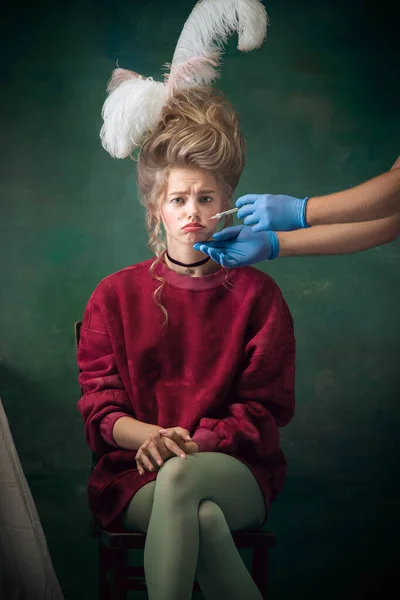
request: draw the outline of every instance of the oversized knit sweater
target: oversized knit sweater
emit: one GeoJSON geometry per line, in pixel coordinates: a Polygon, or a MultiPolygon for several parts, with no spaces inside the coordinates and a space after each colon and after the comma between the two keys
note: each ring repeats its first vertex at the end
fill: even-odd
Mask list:
{"type": "Polygon", "coordinates": [[[168,325],[163,327],[164,315],[152,297],[160,282],[149,274],[151,259],[112,274],[101,281],[91,296],[84,313],[78,350],[79,382],[84,393],[77,406],[84,419],[86,441],[90,448],[101,456],[89,479],[88,496],[90,509],[103,527],[118,528],[121,513],[135,493],[145,484],[156,479],[157,472],[138,473],[135,461],[136,452],[117,447],[112,435],[114,423],[123,415],[165,428],[179,426],[188,429],[201,452],[222,452],[233,456],[245,463],[255,476],[263,494],[266,510],[282,488],[286,472],[286,461],[280,448],[278,427],[285,426],[292,418],[294,411],[294,384],[295,340],[291,315],[278,286],[268,275],[252,267],[217,271],[213,274],[196,278],[176,273],[160,262],[154,272],[165,281],[160,300],[168,313],[168,325]]]}

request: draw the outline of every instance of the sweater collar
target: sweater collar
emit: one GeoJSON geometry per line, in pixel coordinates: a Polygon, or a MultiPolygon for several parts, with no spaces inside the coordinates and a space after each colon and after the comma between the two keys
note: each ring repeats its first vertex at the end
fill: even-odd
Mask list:
{"type": "Polygon", "coordinates": [[[180,274],[170,269],[162,259],[155,268],[155,273],[156,273],[174,287],[193,290],[202,290],[220,287],[226,279],[229,283],[237,273],[238,269],[221,269],[212,274],[201,277],[193,277],[186,275],[180,274]]]}

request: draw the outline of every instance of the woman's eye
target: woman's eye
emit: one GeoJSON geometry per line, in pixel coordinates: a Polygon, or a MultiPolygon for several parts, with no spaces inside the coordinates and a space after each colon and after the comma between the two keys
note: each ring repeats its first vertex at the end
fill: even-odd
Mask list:
{"type": "MultiPolygon", "coordinates": [[[[208,203],[214,199],[211,197],[201,197],[200,201],[203,203],[208,203]]],[[[170,201],[173,203],[182,203],[179,201],[184,201],[183,199],[179,197],[180,198],[175,198],[170,201]]]]}

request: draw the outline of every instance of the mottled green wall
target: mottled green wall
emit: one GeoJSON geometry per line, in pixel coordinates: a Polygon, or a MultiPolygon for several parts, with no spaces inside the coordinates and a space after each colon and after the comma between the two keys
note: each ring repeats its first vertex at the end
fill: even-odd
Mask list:
{"type": "MultiPolygon", "coordinates": [[[[87,534],[86,484],[91,456],[84,442],[81,418],[75,407],[78,396],[72,323],[81,317],[87,298],[102,277],[125,266],[149,258],[143,215],[136,199],[134,163],[114,160],[100,146],[101,108],[108,79],[118,57],[121,66],[161,79],[163,63],[171,59],[177,38],[193,1],[76,1],[40,3],[26,13],[19,4],[8,10],[8,34],[3,38],[2,147],[4,154],[1,167],[0,391],[24,468],[36,501],[52,556],[67,600],[95,599],[96,549],[87,534]]],[[[271,598],[352,599],[384,597],[377,587],[393,576],[399,536],[398,432],[399,428],[399,242],[352,256],[286,259],[258,265],[278,280],[295,318],[298,345],[296,418],[281,436],[290,464],[287,486],[272,510],[268,526],[277,532],[280,540],[271,560],[271,598]]],[[[258,192],[287,193],[301,196],[326,193],[352,186],[389,168],[399,153],[399,46],[394,37],[397,19],[384,1],[371,8],[367,2],[270,0],[267,5],[271,20],[267,42],[258,52],[239,54],[232,39],[224,61],[220,86],[239,110],[249,145],[248,162],[237,194],[258,192]]]]}

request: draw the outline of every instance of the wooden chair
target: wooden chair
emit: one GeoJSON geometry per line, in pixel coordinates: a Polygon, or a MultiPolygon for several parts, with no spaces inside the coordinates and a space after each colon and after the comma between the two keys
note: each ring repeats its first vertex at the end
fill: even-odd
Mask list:
{"type": "MultiPolygon", "coordinates": [[[[116,533],[104,530],[94,519],[91,525],[91,534],[98,539],[99,549],[99,600],[127,600],[128,591],[147,591],[144,566],[128,566],[128,554],[130,550],[144,550],[146,538],[146,533],[127,532],[123,531],[116,533]]],[[[269,548],[276,545],[276,537],[274,533],[259,530],[231,532],[235,544],[238,549],[252,549],[252,561],[251,574],[264,599],[267,599],[268,577],[268,556],[269,548]]],[[[81,322],[75,322],[75,334],[76,348],[79,343],[81,322]]],[[[96,463],[98,458],[96,454],[92,452],[92,468],[96,463]]],[[[193,587],[194,593],[201,590],[196,580],[193,587]]]]}

